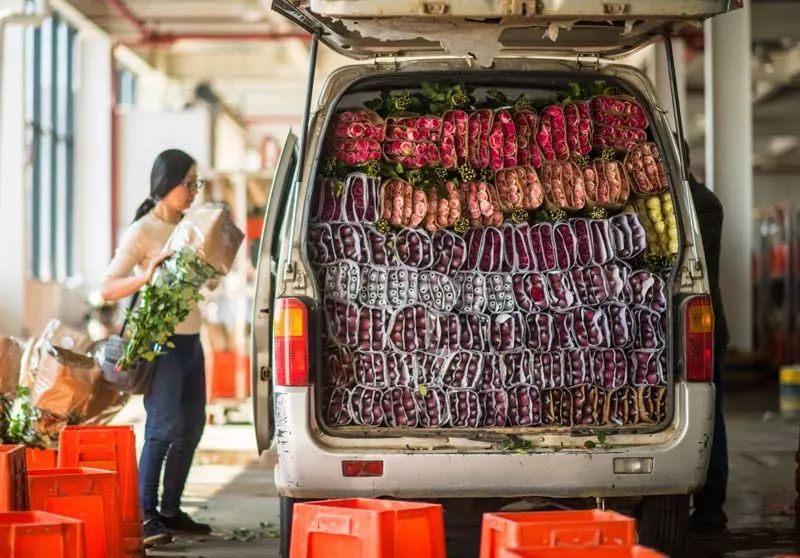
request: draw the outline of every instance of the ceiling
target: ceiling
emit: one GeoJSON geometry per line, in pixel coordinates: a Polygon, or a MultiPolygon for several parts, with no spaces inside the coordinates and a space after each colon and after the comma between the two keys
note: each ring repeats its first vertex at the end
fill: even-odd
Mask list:
{"type": "MultiPolygon", "coordinates": [[[[150,64],[192,87],[206,81],[240,116],[256,140],[265,135],[279,135],[287,126],[299,124],[307,76],[308,38],[304,33],[270,10],[270,0],[69,0],[70,4],[116,39],[128,45],[150,64]]],[[[797,159],[800,154],[800,76],[800,28],[797,24],[799,2],[794,0],[752,0],[753,77],[754,81],[754,150],[757,169],[766,172],[792,172],[798,169],[797,159]]],[[[703,101],[704,85],[702,32],[687,37],[687,135],[698,153],[692,157],[700,163],[704,134],[703,101]]],[[[317,74],[322,77],[346,60],[322,48],[319,53],[317,74]]]]}

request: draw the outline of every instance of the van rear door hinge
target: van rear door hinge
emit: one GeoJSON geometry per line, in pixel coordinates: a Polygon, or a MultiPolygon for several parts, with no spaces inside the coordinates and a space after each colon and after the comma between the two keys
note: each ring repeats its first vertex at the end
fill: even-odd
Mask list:
{"type": "Polygon", "coordinates": [[[577,66],[579,70],[585,70],[600,71],[600,61],[601,57],[599,53],[578,53],[576,57],[577,66]]]}

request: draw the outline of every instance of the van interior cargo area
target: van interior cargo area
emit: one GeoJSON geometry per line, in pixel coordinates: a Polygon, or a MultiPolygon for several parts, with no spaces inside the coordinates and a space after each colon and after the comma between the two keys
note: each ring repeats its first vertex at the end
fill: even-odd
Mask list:
{"type": "Polygon", "coordinates": [[[421,435],[446,429],[450,433],[641,432],[661,430],[672,419],[674,271],[683,247],[677,203],[673,203],[669,159],[659,152],[669,139],[654,122],[647,100],[620,79],[572,72],[522,73],[477,70],[459,73],[368,77],[356,82],[340,97],[327,120],[317,154],[313,196],[307,222],[306,255],[315,275],[323,321],[317,399],[319,424],[335,435],[421,435]]]}

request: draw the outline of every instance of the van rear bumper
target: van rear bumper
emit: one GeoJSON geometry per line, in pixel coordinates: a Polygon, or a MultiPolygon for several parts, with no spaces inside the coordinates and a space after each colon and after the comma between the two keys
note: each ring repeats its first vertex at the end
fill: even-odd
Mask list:
{"type": "Polygon", "coordinates": [[[675,417],[666,437],[663,432],[656,436],[658,443],[642,444],[642,435],[634,436],[639,445],[623,445],[626,436],[614,436],[618,446],[607,449],[564,449],[560,451],[544,449],[530,453],[438,450],[391,450],[365,447],[354,449],[323,445],[318,434],[312,432],[309,390],[301,388],[280,388],[276,396],[276,430],[278,461],[275,472],[275,482],[279,495],[298,498],[389,497],[403,498],[512,497],[535,496],[560,498],[593,497],[612,497],[693,493],[704,483],[710,455],[714,416],[714,387],[710,384],[680,382],[675,386],[675,417]],[[383,477],[345,478],[342,473],[343,460],[381,460],[384,464],[383,477]],[[651,473],[620,473],[624,458],[652,459],[651,473]]]}

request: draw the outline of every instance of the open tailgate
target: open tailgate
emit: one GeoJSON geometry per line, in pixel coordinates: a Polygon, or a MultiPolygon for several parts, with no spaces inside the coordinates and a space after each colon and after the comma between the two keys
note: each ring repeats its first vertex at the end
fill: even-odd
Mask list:
{"type": "Polygon", "coordinates": [[[651,42],[654,38],[688,25],[697,25],[704,19],[741,7],[743,0],[637,0],[617,1],[595,0],[273,0],[272,8],[311,33],[316,33],[325,44],[342,54],[354,58],[363,58],[378,55],[435,55],[447,52],[456,55],[473,55],[480,61],[487,58],[472,51],[478,47],[485,49],[489,44],[494,54],[523,54],[558,55],[588,53],[610,57],[621,56],[651,42]]]}

